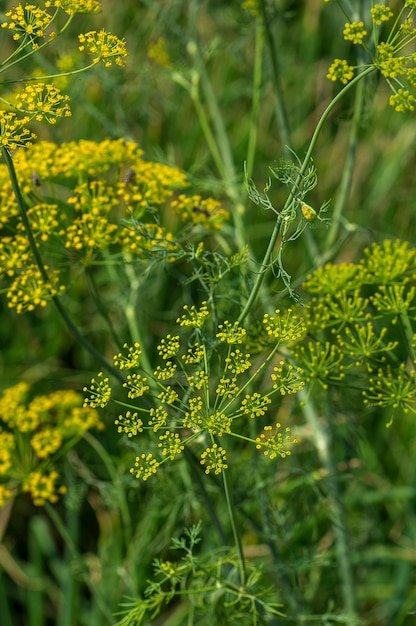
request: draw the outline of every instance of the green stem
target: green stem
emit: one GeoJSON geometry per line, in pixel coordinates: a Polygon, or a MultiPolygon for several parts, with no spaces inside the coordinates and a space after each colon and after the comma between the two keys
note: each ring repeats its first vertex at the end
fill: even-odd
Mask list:
{"type": "MultiPolygon", "coordinates": [[[[375,67],[371,66],[358,75],[341,90],[333,99],[326,108],[321,117],[316,127],[299,171],[298,176],[293,188],[288,197],[282,210],[283,214],[293,201],[297,189],[310,163],[311,158],[319,137],[321,131],[328,117],[340,100],[344,97],[345,93],[353,87],[360,81],[371,73],[375,71],[375,67]]],[[[254,285],[245,305],[238,319],[241,324],[250,311],[253,304],[256,299],[270,264],[272,253],[279,235],[282,222],[280,217],[278,216],[262,263],[259,269],[254,285]]]]}
{"type": "MultiPolygon", "coordinates": [[[[26,204],[21,193],[14,166],[13,161],[7,148],[3,147],[2,152],[4,158],[6,162],[12,186],[18,205],[23,224],[28,238],[31,250],[45,286],[49,284],[49,278],[33,234],[27,214],[26,204]]],[[[119,380],[124,383],[124,379],[118,370],[111,365],[104,357],[101,353],[97,351],[91,343],[83,336],[62,305],[59,297],[51,294],[51,299],[64,322],[72,335],[83,348],[89,352],[102,366],[119,380]]]]}
{"type": "Polygon", "coordinates": [[[106,325],[115,345],[121,351],[123,343],[118,336],[111,319],[105,306],[101,298],[99,289],[97,287],[93,273],[91,270],[91,267],[86,267],[86,276],[89,289],[97,311],[101,316],[106,325]]]}
{"type": "Polygon", "coordinates": [[[399,317],[405,338],[409,357],[411,359],[412,363],[416,363],[416,356],[415,352],[413,348],[414,340],[414,333],[407,311],[399,313],[399,317]]]}
{"type": "Polygon", "coordinates": [[[327,474],[328,494],[331,521],[335,539],[336,551],[345,609],[349,616],[349,625],[353,626],[358,623],[356,608],[356,599],[352,569],[350,559],[350,550],[345,519],[346,515],[341,499],[336,478],[336,470],[331,451],[331,441],[326,422],[323,426],[314,405],[307,397],[307,391],[304,389],[298,392],[300,401],[303,402],[302,410],[307,422],[312,430],[314,442],[320,461],[327,474]]]}
{"type": "Polygon", "coordinates": [[[115,470],[112,458],[101,443],[90,433],[87,430],[83,435],[84,440],[92,447],[100,458],[101,458],[111,480],[112,486],[116,488],[117,498],[117,503],[119,507],[122,521],[123,523],[123,535],[126,548],[129,548],[132,535],[132,527],[129,509],[125,498],[125,494],[123,484],[116,470],[115,470]]]}
{"type": "MultiPolygon", "coordinates": [[[[77,69],[66,72],[62,72],[55,74],[51,74],[26,78],[10,80],[3,81],[1,85],[21,83],[22,82],[27,83],[35,81],[48,80],[56,78],[68,77],[79,74],[95,67],[96,67],[96,63],[91,63],[91,64],[77,69]]],[[[10,106],[14,106],[3,99],[1,100],[6,103],[10,106]]]]}
{"type": "Polygon", "coordinates": [[[246,572],[245,561],[242,546],[240,535],[238,531],[236,517],[228,471],[223,469],[222,473],[225,496],[234,539],[235,546],[236,548],[240,571],[240,579],[241,587],[245,589],[246,581],[246,572]]]}
{"type": "Polygon", "coordinates": [[[358,142],[359,131],[364,105],[364,82],[360,82],[357,87],[355,98],[352,124],[347,151],[346,161],[345,162],[337,196],[331,218],[331,223],[325,243],[325,251],[328,252],[338,240],[342,219],[342,215],[347,201],[351,186],[356,149],[358,142]]]}
{"type": "Polygon", "coordinates": [[[54,507],[47,502],[45,502],[44,506],[56,529],[60,535],[68,549],[74,561],[78,563],[82,567],[85,582],[97,604],[97,606],[101,612],[105,623],[112,624],[113,620],[111,612],[105,603],[105,601],[98,592],[94,584],[91,580],[90,573],[84,561],[79,553],[75,544],[71,536],[54,507]]]}
{"type": "Polygon", "coordinates": [[[220,152],[223,165],[223,177],[227,194],[235,203],[237,201],[236,182],[236,175],[234,165],[233,154],[229,139],[219,104],[213,87],[203,61],[199,53],[199,49],[195,45],[195,55],[201,78],[201,84],[212,122],[215,133],[216,142],[220,152]]]}
{"type": "Polygon", "coordinates": [[[129,281],[130,285],[128,296],[124,304],[123,309],[125,317],[133,342],[137,342],[140,344],[142,352],[141,359],[141,367],[149,373],[153,371],[151,362],[146,348],[146,344],[143,339],[142,334],[138,320],[137,312],[139,308],[139,299],[141,282],[141,278],[132,265],[128,263],[124,266],[126,275],[129,281]]]}
{"type": "Polygon", "coordinates": [[[225,172],[220,152],[217,146],[215,138],[211,128],[204,108],[200,98],[198,83],[196,75],[192,84],[185,83],[182,79],[182,77],[174,74],[173,79],[187,90],[189,94],[196,111],[199,123],[206,141],[212,157],[220,175],[224,180],[225,176],[225,172]]]}
{"type": "Polygon", "coordinates": [[[279,234],[281,222],[280,217],[278,217],[275,223],[271,237],[261,266],[258,271],[257,277],[244,307],[238,319],[241,324],[248,314],[257,297],[264,279],[266,272],[269,267],[269,262],[279,234]]]}
{"type": "Polygon", "coordinates": [[[224,183],[225,191],[235,206],[233,213],[236,232],[237,245],[241,249],[246,243],[246,239],[243,219],[244,209],[238,188],[233,156],[233,151],[229,139],[220,106],[214,89],[199,50],[197,43],[195,41],[188,44],[188,50],[196,66],[195,75],[200,78],[203,94],[212,123],[212,130],[199,95],[199,80],[194,82],[190,93],[197,111],[206,138],[210,138],[210,149],[215,159],[216,164],[224,183]]]}
{"type": "Polygon", "coordinates": [[[282,82],[278,60],[278,56],[275,41],[271,27],[272,20],[268,14],[265,0],[260,1],[262,16],[262,20],[265,32],[267,45],[268,45],[273,77],[273,83],[275,95],[274,104],[275,102],[275,112],[277,124],[282,145],[282,150],[286,159],[290,159],[292,155],[289,149],[291,142],[291,133],[288,119],[287,110],[283,97],[284,90],[282,86],[282,82]]]}
{"type": "Polygon", "coordinates": [[[262,61],[264,45],[264,27],[261,19],[257,19],[256,22],[255,49],[253,79],[252,94],[253,92],[250,119],[246,159],[246,167],[247,177],[251,178],[253,173],[255,154],[257,142],[257,133],[258,121],[261,99],[262,69],[262,61]]]}

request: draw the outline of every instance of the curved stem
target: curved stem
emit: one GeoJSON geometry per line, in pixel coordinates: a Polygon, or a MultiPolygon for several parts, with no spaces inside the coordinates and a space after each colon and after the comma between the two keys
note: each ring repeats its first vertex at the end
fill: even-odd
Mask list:
{"type": "MultiPolygon", "coordinates": [[[[374,67],[370,66],[358,75],[341,90],[328,105],[324,111],[317,125],[313,134],[293,188],[288,197],[282,210],[282,213],[289,207],[295,196],[296,190],[309,165],[310,161],[321,131],[328,117],[338,103],[351,88],[368,75],[375,71],[374,67]]],[[[270,266],[270,261],[272,253],[279,235],[282,222],[280,217],[278,217],[275,224],[271,237],[254,285],[245,305],[238,319],[241,324],[250,311],[253,304],[258,294],[266,274],[270,266]]]]}
{"type": "MultiPolygon", "coordinates": [[[[93,62],[83,67],[73,70],[66,72],[61,72],[54,74],[18,79],[2,81],[1,85],[21,83],[22,82],[27,83],[35,81],[37,82],[41,80],[48,80],[56,78],[68,77],[79,74],[95,67],[97,64],[93,62]]],[[[1,100],[10,106],[14,106],[12,104],[3,99],[1,100]]]]}
{"type": "MultiPolygon", "coordinates": [[[[50,282],[48,274],[45,267],[33,234],[27,214],[26,205],[20,190],[13,161],[7,148],[3,147],[2,152],[4,158],[6,162],[12,186],[17,202],[22,220],[29,242],[32,253],[42,278],[46,285],[50,282]]],[[[102,366],[119,380],[124,383],[124,379],[118,370],[111,365],[104,357],[101,353],[97,351],[94,347],[82,334],[76,325],[69,316],[61,303],[59,297],[51,294],[51,299],[60,315],[70,332],[80,345],[84,347],[102,366]]]]}
{"type": "Polygon", "coordinates": [[[262,264],[253,287],[244,307],[238,319],[240,323],[245,319],[258,295],[267,270],[269,261],[277,240],[280,230],[281,221],[279,217],[276,221],[262,264]]]}
{"type": "Polygon", "coordinates": [[[342,220],[342,216],[348,197],[351,185],[354,164],[360,124],[364,105],[364,82],[360,82],[357,87],[354,105],[354,112],[352,120],[352,124],[347,151],[347,155],[343,170],[341,181],[339,186],[339,190],[332,214],[331,222],[325,244],[325,252],[328,252],[337,241],[339,237],[339,233],[342,220]]]}
{"type": "Polygon", "coordinates": [[[374,66],[369,66],[347,84],[341,90],[333,99],[326,108],[321,117],[312,136],[309,146],[300,170],[300,176],[304,174],[306,170],[317,142],[321,130],[329,115],[338,103],[351,88],[356,86],[360,81],[377,70],[374,66]]]}

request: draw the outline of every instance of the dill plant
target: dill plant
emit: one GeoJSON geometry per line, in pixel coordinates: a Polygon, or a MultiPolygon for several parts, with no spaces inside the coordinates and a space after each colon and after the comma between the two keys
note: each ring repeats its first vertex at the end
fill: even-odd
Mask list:
{"type": "MultiPolygon", "coordinates": [[[[0,113],[3,153],[1,226],[6,234],[0,242],[0,264],[8,306],[21,314],[47,307],[51,301],[71,332],[103,368],[85,389],[84,413],[96,417],[96,408],[123,407],[114,424],[132,455],[130,474],[154,486],[169,462],[182,464],[186,477],[197,471],[223,493],[232,542],[223,537],[223,546],[209,554],[197,554],[204,532],[199,523],[189,528],[169,546],[180,557],[155,560],[152,579],[141,596],[122,605],[119,624],[139,624],[154,618],[176,598],[187,598],[189,620],[256,624],[273,620],[284,611],[268,576],[246,558],[233,491],[233,470],[241,453],[256,473],[258,461],[246,451],[251,449],[270,464],[289,457],[299,442],[311,440],[328,479],[328,498],[341,590],[340,606],[330,610],[325,619],[351,624],[360,624],[354,567],[350,559],[348,529],[332,451],[331,417],[344,413],[352,397],[355,411],[383,410],[384,423],[391,428],[404,415],[415,412],[414,298],[415,252],[406,243],[389,241],[369,247],[360,263],[321,264],[336,252],[350,172],[347,166],[331,219],[329,200],[315,208],[308,196],[319,182],[313,158],[322,127],[342,97],[376,71],[391,89],[389,104],[399,113],[414,110],[414,53],[401,53],[414,40],[413,1],[407,0],[397,16],[385,5],[374,5],[362,21],[349,14],[349,6],[340,5],[348,17],[343,32],[344,39],[360,49],[358,64],[337,58],[328,69],[327,78],[342,86],[323,112],[302,159],[289,149],[285,159],[270,168],[271,177],[260,194],[253,180],[254,137],[249,146],[245,179],[247,195],[260,209],[273,213],[274,225],[262,261],[256,261],[243,227],[240,195],[226,133],[196,45],[192,41],[188,50],[199,72],[197,81],[174,66],[162,39],[152,48],[151,55],[191,97],[234,214],[215,199],[183,192],[190,183],[180,169],[146,161],[137,145],[132,141],[74,142],[57,146],[48,142],[35,143],[30,121],[54,123],[58,117],[70,115],[68,99],[52,84],[41,82],[57,75],[33,79],[26,87],[1,98],[6,109],[0,113]],[[137,318],[137,305],[157,266],[181,266],[187,285],[198,286],[199,304],[184,304],[182,312],[153,346],[137,318]],[[84,276],[108,334],[117,350],[112,363],[86,338],[62,304],[66,295],[84,276]],[[291,243],[302,236],[311,248],[311,227],[327,227],[327,238],[314,269],[298,289],[285,266],[291,243]],[[119,291],[118,325],[114,323],[95,281],[96,267],[104,268],[119,291]],[[273,272],[293,300],[284,311],[269,305],[270,291],[264,279],[273,272]],[[280,208],[271,200],[272,178],[287,189],[287,199],[280,208]],[[306,425],[289,426],[295,414],[305,416],[306,425]],[[202,85],[213,125],[200,97],[199,80],[202,85]],[[236,231],[231,237],[227,222],[233,217],[236,231]],[[300,403],[284,404],[293,395],[300,403]]],[[[1,27],[12,32],[17,49],[2,65],[4,72],[56,39],[78,12],[98,10],[98,2],[55,2],[8,11],[1,27]],[[62,10],[69,17],[57,33],[49,27],[62,10]]],[[[125,43],[107,32],[90,32],[79,35],[79,51],[93,57],[89,66],[69,71],[74,74],[100,63],[124,65],[125,43]]],[[[267,6],[265,2],[243,2],[243,8],[267,31],[267,6]]],[[[5,475],[10,470],[13,445],[7,421],[1,467],[5,475]]],[[[43,496],[30,481],[24,483],[39,504],[55,500],[54,484],[46,485],[43,496]]],[[[304,621],[299,602],[293,592],[291,619],[304,621]]],[[[48,456],[59,449],[62,440],[48,432],[48,456]]],[[[29,444],[38,452],[46,433],[36,432],[29,444]]],[[[12,498],[12,491],[2,483],[2,499],[12,498]]],[[[287,135],[281,115],[281,135],[287,135]]],[[[167,287],[162,279],[158,295],[167,287]]]]}

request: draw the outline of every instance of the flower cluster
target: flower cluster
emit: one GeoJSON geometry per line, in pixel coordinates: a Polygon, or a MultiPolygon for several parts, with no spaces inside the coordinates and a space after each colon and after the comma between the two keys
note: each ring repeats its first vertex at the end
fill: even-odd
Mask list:
{"type": "Polygon", "coordinates": [[[0,143],[1,147],[11,150],[14,150],[18,148],[32,145],[32,142],[37,136],[27,128],[27,125],[30,121],[30,116],[27,116],[20,118],[13,112],[0,111],[0,143]]]}
{"type": "Polygon", "coordinates": [[[37,121],[45,120],[53,125],[58,117],[67,117],[72,115],[68,104],[69,96],[61,94],[60,90],[52,85],[38,82],[27,86],[23,90],[18,92],[14,101],[14,106],[21,112],[33,118],[37,121]]]}
{"type": "MultiPolygon", "coordinates": [[[[97,13],[100,9],[100,3],[96,0],[46,0],[44,9],[30,3],[20,4],[4,13],[5,20],[0,23],[1,28],[11,33],[15,48],[8,58],[1,61],[1,68],[3,72],[20,62],[26,62],[28,57],[55,41],[57,36],[66,29],[76,13],[97,13]],[[55,31],[51,28],[55,22],[59,23],[59,15],[62,10],[66,15],[66,21],[55,31]],[[50,13],[47,9],[56,9],[50,13]]],[[[0,99],[6,110],[0,110],[0,146],[13,151],[19,147],[30,146],[35,136],[28,128],[28,124],[33,121],[45,121],[51,124],[56,123],[57,118],[71,115],[68,96],[62,94],[56,84],[42,82],[33,75],[24,89],[2,94],[0,99]]],[[[54,78],[59,74],[66,76],[83,71],[101,61],[108,68],[114,63],[120,66],[124,66],[127,53],[124,41],[103,30],[98,33],[94,31],[79,35],[79,50],[93,56],[92,62],[81,68],[59,68],[49,76],[41,79],[54,78]]]]}
{"type": "MultiPolygon", "coordinates": [[[[82,269],[99,261],[103,256],[115,263],[123,262],[147,264],[151,262],[164,261],[174,262],[185,254],[183,243],[163,225],[163,221],[177,202],[176,191],[187,186],[188,182],[183,172],[176,168],[144,160],[136,144],[122,140],[106,140],[100,143],[80,140],[58,146],[50,142],[40,142],[15,154],[14,161],[18,179],[27,204],[27,214],[35,240],[47,269],[48,279],[46,283],[34,261],[27,234],[19,215],[19,210],[5,164],[0,164],[0,228],[2,235],[0,242],[0,280],[4,281],[3,289],[7,295],[9,306],[21,313],[47,304],[53,296],[58,295],[81,274],[82,269]],[[63,211],[62,188],[67,198],[63,211]]],[[[17,105],[51,118],[66,106],[66,99],[60,100],[58,90],[37,84],[24,90],[15,100],[17,105]]],[[[14,113],[0,112],[3,146],[16,148],[22,142],[27,144],[28,132],[16,124],[17,119],[14,113]]],[[[215,229],[220,229],[225,209],[221,209],[215,223],[215,229]]],[[[201,205],[215,205],[216,200],[200,200],[201,205]]],[[[217,217],[214,212],[210,222],[212,228],[217,217]]]]}
{"type": "Polygon", "coordinates": [[[183,224],[200,225],[209,230],[216,230],[220,229],[223,222],[229,219],[229,212],[221,206],[221,203],[211,198],[206,199],[202,199],[200,195],[195,195],[187,196],[181,193],[176,200],[172,202],[172,207],[180,219],[183,224]]]}
{"type": "Polygon", "coordinates": [[[416,388],[414,384],[416,360],[412,322],[414,318],[416,289],[416,250],[403,241],[386,240],[380,244],[375,244],[364,251],[364,257],[360,263],[329,264],[320,268],[307,278],[302,288],[313,295],[310,302],[303,310],[304,323],[307,330],[306,340],[295,345],[291,352],[293,363],[302,369],[302,377],[309,385],[309,392],[317,384],[322,391],[330,387],[360,389],[366,407],[390,409],[387,421],[388,426],[397,412],[416,411],[416,388]]]}
{"type": "Polygon", "coordinates": [[[337,58],[333,62],[330,67],[328,71],[327,78],[334,82],[338,80],[343,84],[347,84],[354,76],[354,69],[346,60],[337,58]]]}
{"type": "Polygon", "coordinates": [[[164,38],[160,37],[154,44],[149,47],[148,55],[150,59],[153,59],[156,63],[162,67],[169,69],[172,67],[172,62],[166,47],[166,41],[164,38]]]}
{"type": "Polygon", "coordinates": [[[405,364],[401,363],[397,371],[393,371],[390,366],[385,370],[379,369],[376,377],[370,378],[370,383],[368,388],[363,391],[364,402],[367,406],[380,407],[384,407],[393,409],[392,415],[386,426],[391,426],[395,412],[401,409],[405,414],[409,411],[416,415],[416,395],[415,391],[416,381],[416,370],[412,369],[408,371],[405,364]]]}
{"type": "Polygon", "coordinates": [[[64,11],[69,15],[72,15],[76,13],[96,13],[101,10],[101,6],[99,0],[45,0],[45,6],[47,7],[54,6],[52,7],[60,8],[64,11]]]}
{"type": "MultiPolygon", "coordinates": [[[[255,365],[249,352],[244,349],[247,338],[247,330],[237,322],[231,323],[226,320],[216,327],[206,301],[199,306],[184,306],[183,313],[177,320],[178,332],[169,334],[160,340],[157,350],[161,362],[151,373],[142,369],[141,348],[137,343],[132,346],[124,345],[123,352],[114,356],[114,364],[121,370],[130,372],[124,386],[128,392],[129,403],[114,400],[118,404],[127,406],[127,412],[118,416],[115,422],[119,432],[138,440],[139,453],[131,469],[133,476],[146,480],[155,473],[162,464],[181,455],[186,446],[204,445],[199,459],[206,473],[220,474],[228,465],[229,450],[225,446],[225,440],[237,439],[253,445],[270,458],[287,456],[296,440],[291,436],[289,426],[281,433],[279,424],[264,427],[263,418],[267,418],[272,403],[287,394],[294,394],[303,387],[302,369],[282,360],[271,370],[277,351],[285,345],[293,344],[301,335],[302,323],[297,315],[282,315],[279,323],[279,311],[273,317],[265,316],[272,335],[263,359],[255,365]],[[261,431],[254,439],[247,425],[249,420],[258,420],[261,431]],[[143,397],[145,401],[133,406],[130,399],[143,397]]],[[[86,391],[85,407],[102,407],[110,401],[110,383],[100,375],[100,381],[94,379],[86,391]]]]}
{"type": "Polygon", "coordinates": [[[29,493],[35,505],[40,506],[47,502],[56,502],[60,493],[65,493],[65,488],[59,485],[59,474],[53,467],[55,457],[71,447],[80,439],[85,432],[93,428],[103,429],[102,424],[95,409],[82,406],[82,396],[74,391],[57,391],[44,395],[30,397],[30,388],[27,383],[21,382],[13,387],[6,389],[0,397],[0,509],[6,501],[22,491],[29,493]]]}
{"type": "MultiPolygon", "coordinates": [[[[416,85],[414,64],[416,59],[415,53],[411,52],[408,46],[416,37],[416,28],[413,21],[414,3],[406,1],[400,11],[398,16],[394,20],[394,13],[391,7],[383,4],[375,4],[370,8],[369,17],[369,26],[365,25],[364,21],[350,21],[346,23],[343,32],[344,39],[355,45],[362,46],[369,58],[369,64],[358,69],[372,68],[378,70],[386,80],[392,93],[389,99],[389,103],[397,112],[411,111],[415,109],[415,96],[410,92],[416,85]],[[390,22],[391,28],[385,28],[390,22]],[[375,47],[370,42],[375,42],[375,47]]],[[[333,61],[328,71],[327,78],[332,81],[339,81],[345,86],[353,77],[355,68],[344,59],[337,59],[333,61]]]]}
{"type": "Polygon", "coordinates": [[[12,31],[14,41],[18,42],[20,47],[24,46],[25,44],[30,43],[33,49],[37,49],[39,45],[38,41],[46,36],[45,32],[53,20],[53,16],[44,10],[31,4],[27,4],[23,7],[21,4],[5,13],[7,20],[1,23],[1,27],[12,31]]]}
{"type": "Polygon", "coordinates": [[[111,67],[114,61],[118,66],[125,66],[124,58],[127,56],[127,52],[124,40],[120,40],[116,36],[101,30],[100,32],[92,31],[84,34],[80,34],[78,37],[80,43],[79,48],[80,52],[85,52],[93,57],[93,63],[96,64],[102,61],[106,67],[111,67]]]}
{"type": "Polygon", "coordinates": [[[251,16],[256,17],[260,15],[261,11],[258,0],[243,0],[241,6],[243,10],[248,12],[251,16]]]}

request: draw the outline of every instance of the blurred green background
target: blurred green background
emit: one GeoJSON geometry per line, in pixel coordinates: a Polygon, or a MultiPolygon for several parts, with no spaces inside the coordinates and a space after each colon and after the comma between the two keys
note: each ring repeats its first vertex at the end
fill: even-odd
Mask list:
{"type": "MultiPolygon", "coordinates": [[[[70,80],[65,88],[70,96],[73,116],[52,127],[36,128],[39,138],[60,142],[84,139],[125,138],[137,142],[147,158],[179,167],[186,171],[196,191],[219,198],[232,212],[240,202],[246,231],[256,255],[261,259],[274,219],[248,201],[243,181],[249,141],[253,95],[260,97],[252,177],[261,190],[267,182],[270,166],[287,154],[285,141],[301,158],[323,111],[339,88],[324,77],[334,57],[354,59],[354,49],[342,40],[343,17],[335,4],[318,1],[266,1],[269,42],[262,51],[263,73],[258,93],[253,87],[257,21],[237,2],[103,0],[99,16],[80,15],[55,46],[19,69],[20,75],[48,72],[67,55],[77,54],[76,33],[103,28],[126,39],[129,56],[125,67],[97,68],[70,80]],[[232,201],[208,146],[189,93],[174,80],[179,75],[190,81],[201,68],[209,79],[226,134],[235,174],[236,197],[232,201]],[[172,65],[162,68],[148,53],[162,37],[172,65]],[[278,101],[285,109],[290,133],[284,138],[275,113],[278,101]],[[203,64],[194,59],[195,43],[203,64]]],[[[22,498],[17,501],[5,540],[16,561],[0,574],[0,619],[2,626],[70,626],[113,623],[111,615],[125,594],[133,596],[143,589],[155,554],[167,554],[170,537],[200,518],[210,524],[199,489],[184,470],[179,481],[176,468],[169,469],[154,486],[135,483],[127,472],[132,451],[123,447],[111,423],[114,415],[106,414],[108,429],[97,438],[112,460],[106,468],[102,454],[83,443],[74,450],[64,468],[70,496],[56,508],[73,541],[73,550],[58,533],[54,520],[22,498]],[[122,507],[130,510],[132,528],[126,531],[122,507]]],[[[410,626],[416,599],[414,568],[416,561],[415,485],[406,478],[414,473],[414,427],[411,415],[387,431],[383,419],[362,425],[358,414],[352,424],[340,419],[334,453],[342,470],[343,496],[356,548],[351,560],[356,568],[362,623],[371,626],[410,626]]],[[[305,446],[274,474],[260,461],[256,479],[247,472],[244,458],[238,461],[234,473],[243,477],[235,489],[239,513],[254,536],[262,490],[271,492],[270,538],[281,547],[272,565],[259,551],[258,561],[266,560],[265,568],[290,618],[270,623],[322,624],[347,623],[337,611],[338,579],[322,474],[313,447],[305,446]]],[[[347,239],[333,260],[355,261],[364,246],[387,237],[402,237],[414,245],[416,192],[414,181],[416,122],[413,114],[399,114],[389,107],[387,85],[371,80],[365,88],[365,106],[345,213],[347,239]]],[[[0,384],[3,389],[23,378],[44,389],[68,387],[81,390],[97,368],[68,335],[51,308],[19,317],[9,310],[3,297],[0,301],[0,384]]],[[[315,206],[337,197],[349,140],[354,93],[349,93],[323,128],[314,157],[319,181],[309,200],[315,206]]],[[[316,262],[300,238],[289,251],[285,263],[295,280],[303,278],[316,262]]],[[[92,333],[96,322],[92,308],[75,291],[69,304],[74,318],[92,333]]],[[[187,623],[178,605],[150,623],[172,626],[187,623]]],[[[276,183],[269,194],[277,208],[285,201],[286,189],[276,183]]],[[[318,253],[327,233],[325,227],[311,231],[318,253]]],[[[98,349],[109,352],[112,345],[101,334],[98,349]]],[[[279,300],[280,283],[271,286],[271,299],[279,300]]],[[[0,30],[0,46],[9,50],[6,33],[0,30]]],[[[118,295],[114,285],[108,287],[107,297],[118,295]]],[[[208,491],[214,494],[216,485],[208,482],[208,491]]],[[[5,2],[0,8],[3,12],[14,3],[5,2]]],[[[209,110],[209,123],[216,122],[209,110]]]]}

